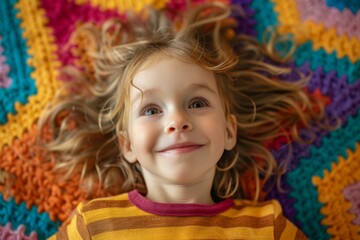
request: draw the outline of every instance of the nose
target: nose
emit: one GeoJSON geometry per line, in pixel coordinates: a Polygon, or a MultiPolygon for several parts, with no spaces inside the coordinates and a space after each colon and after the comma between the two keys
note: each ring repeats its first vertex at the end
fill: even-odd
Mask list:
{"type": "Polygon", "coordinates": [[[168,121],[164,129],[166,133],[180,132],[184,132],[192,130],[193,127],[191,122],[188,119],[185,114],[179,111],[174,111],[176,112],[170,113],[169,112],[168,121]]]}

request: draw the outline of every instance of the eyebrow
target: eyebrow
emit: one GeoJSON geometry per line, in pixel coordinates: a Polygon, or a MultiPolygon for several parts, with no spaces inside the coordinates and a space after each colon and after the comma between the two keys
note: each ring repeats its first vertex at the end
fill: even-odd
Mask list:
{"type": "Polygon", "coordinates": [[[192,83],[189,87],[190,90],[201,90],[203,89],[210,92],[214,94],[217,94],[216,91],[211,88],[208,85],[195,83],[193,85],[192,83]]]}
{"type": "Polygon", "coordinates": [[[138,101],[139,98],[142,98],[146,96],[147,95],[155,95],[156,92],[158,92],[158,90],[154,88],[152,89],[140,90],[142,89],[137,88],[137,89],[140,93],[136,95],[136,96],[131,102],[131,104],[133,104],[137,101],[138,101]]]}
{"type": "MultiPolygon", "coordinates": [[[[217,94],[215,90],[204,84],[194,83],[195,84],[191,84],[185,91],[189,91],[190,90],[195,91],[204,90],[209,92],[213,94],[217,94]]],[[[134,104],[139,98],[144,97],[147,95],[156,95],[156,94],[158,91],[158,89],[152,88],[150,89],[142,90],[138,89],[140,93],[141,94],[137,94],[135,98],[131,101],[131,104],[134,104]]]]}

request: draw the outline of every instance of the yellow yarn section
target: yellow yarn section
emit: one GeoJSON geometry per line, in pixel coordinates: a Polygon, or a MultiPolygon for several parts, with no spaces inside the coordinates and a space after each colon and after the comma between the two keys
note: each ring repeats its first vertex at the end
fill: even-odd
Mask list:
{"type": "Polygon", "coordinates": [[[74,0],[75,3],[79,5],[89,3],[93,6],[98,7],[102,10],[115,10],[120,13],[122,13],[126,11],[127,10],[133,10],[134,12],[138,12],[145,8],[147,6],[152,6],[156,8],[161,8],[165,6],[165,4],[169,1],[165,0],[112,0],[105,0],[107,1],[101,0],[74,0]]]}
{"type": "Polygon", "coordinates": [[[28,54],[32,57],[27,61],[29,66],[33,67],[34,71],[31,73],[31,77],[35,80],[37,90],[37,94],[29,97],[27,105],[22,105],[18,103],[15,104],[15,108],[17,112],[16,115],[8,114],[8,121],[5,125],[0,125],[0,137],[1,141],[0,150],[7,144],[10,145],[13,139],[21,137],[24,131],[30,129],[37,119],[47,103],[54,97],[56,89],[59,88],[59,83],[56,79],[58,75],[57,69],[60,65],[55,52],[57,48],[54,42],[54,38],[51,33],[51,30],[46,26],[47,22],[44,10],[40,8],[40,4],[38,0],[19,0],[15,8],[19,10],[18,17],[22,22],[20,26],[24,31],[23,36],[26,40],[26,44],[28,48],[28,54]]]}
{"type": "Polygon", "coordinates": [[[293,0],[272,0],[275,5],[274,9],[278,14],[279,25],[277,28],[277,32],[281,34],[292,33],[295,39],[298,43],[302,43],[307,40],[312,41],[315,50],[322,48],[328,53],[337,52],[337,57],[340,58],[347,56],[353,63],[360,59],[360,40],[355,37],[351,39],[346,35],[338,36],[335,28],[326,28],[323,24],[310,21],[301,22],[299,11],[298,11],[296,2],[293,0]]]}
{"type": "Polygon", "coordinates": [[[331,170],[330,172],[325,169],[323,180],[319,177],[312,177],[313,184],[317,187],[319,195],[319,202],[323,203],[324,205],[320,212],[326,217],[322,220],[322,224],[328,226],[327,232],[333,236],[333,239],[357,239],[360,230],[360,226],[353,224],[352,221],[357,217],[350,213],[349,213],[352,203],[346,200],[343,193],[345,187],[360,181],[360,144],[357,142],[355,153],[347,149],[348,158],[338,157],[338,164],[332,163],[331,170]]]}

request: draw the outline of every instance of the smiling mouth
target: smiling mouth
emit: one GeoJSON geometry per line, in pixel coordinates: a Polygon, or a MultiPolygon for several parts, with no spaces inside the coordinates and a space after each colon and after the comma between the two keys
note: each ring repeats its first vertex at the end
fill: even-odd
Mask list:
{"type": "Polygon", "coordinates": [[[180,146],[167,149],[160,151],[160,153],[177,154],[186,153],[194,151],[204,146],[205,145],[189,145],[185,146],[180,146]]]}

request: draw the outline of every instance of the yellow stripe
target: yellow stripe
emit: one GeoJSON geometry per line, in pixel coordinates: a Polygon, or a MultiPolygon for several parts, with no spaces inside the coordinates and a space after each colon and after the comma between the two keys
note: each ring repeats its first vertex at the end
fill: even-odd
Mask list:
{"type": "Polygon", "coordinates": [[[22,35],[26,42],[28,54],[32,57],[27,62],[28,65],[34,68],[34,70],[31,74],[31,76],[35,81],[37,92],[37,94],[28,98],[28,102],[25,106],[15,102],[16,115],[8,114],[8,121],[5,125],[0,125],[0,138],[3,145],[9,144],[10,145],[15,137],[21,137],[24,131],[31,128],[45,106],[53,97],[56,91],[59,87],[59,82],[56,80],[58,76],[58,72],[57,70],[60,65],[55,52],[56,48],[50,29],[46,27],[47,20],[43,10],[42,10],[37,7],[41,5],[38,0],[29,1],[27,0],[20,0],[15,6],[19,11],[17,16],[21,21],[20,27],[24,30],[22,35]]]}
{"type": "Polygon", "coordinates": [[[137,216],[147,216],[151,215],[151,214],[144,212],[133,206],[134,207],[124,208],[105,208],[96,210],[88,211],[84,213],[83,214],[88,224],[92,223],[96,221],[102,220],[110,218],[114,218],[123,217],[123,218],[137,216]]]}
{"type": "Polygon", "coordinates": [[[141,0],[137,1],[131,0],[106,0],[108,1],[100,0],[75,0],[75,4],[81,5],[89,3],[93,6],[97,7],[102,10],[115,10],[120,13],[122,13],[126,11],[127,10],[133,10],[134,12],[138,12],[145,8],[145,7],[149,5],[154,7],[158,9],[164,7],[168,1],[169,0],[141,0]]]}
{"type": "Polygon", "coordinates": [[[230,209],[220,214],[222,216],[230,217],[231,218],[235,218],[241,216],[246,216],[261,217],[266,216],[272,214],[274,214],[274,209],[275,211],[276,206],[272,200],[269,204],[262,206],[248,206],[247,204],[245,208],[240,210],[238,209],[230,209]]]}
{"type": "Polygon", "coordinates": [[[115,196],[105,197],[97,198],[92,200],[85,204],[90,204],[103,201],[113,201],[120,200],[118,201],[123,200],[128,200],[128,194],[126,193],[122,194],[120,194],[115,196]]]}
{"type": "Polygon", "coordinates": [[[296,42],[300,43],[300,44],[307,40],[311,40],[315,50],[322,48],[328,53],[337,52],[337,57],[339,58],[347,56],[353,63],[360,59],[360,41],[355,38],[349,39],[347,35],[338,36],[335,28],[326,28],[323,24],[310,21],[301,22],[299,13],[296,2],[293,0],[272,0],[275,4],[274,10],[278,13],[278,20],[280,24],[277,28],[278,33],[282,34],[289,33],[294,35],[296,42]]]}
{"type": "Polygon", "coordinates": [[[298,230],[297,229],[292,223],[287,220],[286,221],[286,225],[284,230],[280,238],[281,240],[285,240],[294,239],[294,237],[295,237],[298,230]]]}
{"type": "Polygon", "coordinates": [[[142,229],[136,229],[121,231],[116,231],[104,233],[99,234],[94,236],[93,239],[98,240],[102,240],[115,239],[120,237],[120,235],[122,239],[141,239],[140,236],[146,236],[146,240],[161,240],[174,239],[172,240],[181,239],[260,239],[270,239],[273,235],[273,227],[267,227],[258,229],[248,228],[237,228],[223,229],[216,227],[202,227],[192,226],[190,227],[160,228],[142,229]]]}
{"type": "Polygon", "coordinates": [[[79,216],[75,215],[72,219],[70,223],[67,227],[67,230],[68,238],[72,240],[82,240],[82,239],[78,231],[76,223],[77,223],[77,217],[79,216]]]}

